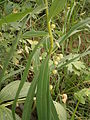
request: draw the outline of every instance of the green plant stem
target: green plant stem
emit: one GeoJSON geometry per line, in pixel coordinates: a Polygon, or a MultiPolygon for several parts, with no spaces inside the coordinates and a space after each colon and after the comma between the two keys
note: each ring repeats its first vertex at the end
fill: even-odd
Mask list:
{"type": "MultiPolygon", "coordinates": [[[[5,106],[5,107],[13,104],[13,101],[9,101],[11,102],[7,102],[0,105],[4,106],[5,106]]],[[[21,98],[23,99],[18,99],[17,104],[24,103],[26,99],[27,98],[21,98]]]]}
{"type": "Polygon", "coordinates": [[[48,14],[49,16],[48,7],[48,2],[49,1],[45,0],[46,10],[47,23],[48,32],[49,32],[50,41],[50,45],[49,54],[51,54],[53,49],[53,37],[50,24],[50,21],[48,21],[48,14]]]}
{"type": "Polygon", "coordinates": [[[78,107],[79,103],[79,101],[78,101],[75,109],[71,118],[71,120],[74,120],[74,117],[78,107]]]}

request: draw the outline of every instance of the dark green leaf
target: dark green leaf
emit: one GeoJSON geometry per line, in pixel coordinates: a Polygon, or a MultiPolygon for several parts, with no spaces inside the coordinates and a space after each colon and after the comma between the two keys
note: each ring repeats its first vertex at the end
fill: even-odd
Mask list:
{"type": "Polygon", "coordinates": [[[39,120],[49,120],[50,116],[51,115],[47,113],[49,112],[50,114],[50,106],[48,105],[50,105],[49,101],[50,103],[49,90],[49,69],[48,64],[49,58],[47,55],[47,57],[43,62],[40,68],[40,74],[39,75],[37,87],[36,100],[37,107],[38,117],[39,120]]]}
{"type": "Polygon", "coordinates": [[[40,62],[39,58],[40,50],[38,49],[34,55],[33,57],[33,61],[34,65],[33,64],[34,70],[35,75],[33,80],[31,84],[31,87],[29,89],[28,94],[26,98],[25,104],[24,105],[24,109],[22,117],[22,120],[30,120],[31,117],[32,107],[33,100],[35,93],[36,86],[38,78],[39,72],[39,66],[40,62]]]}
{"type": "Polygon", "coordinates": [[[19,87],[17,91],[16,95],[12,108],[12,112],[14,120],[15,120],[15,109],[17,100],[20,92],[27,78],[28,72],[31,64],[31,60],[32,60],[34,54],[43,40],[39,42],[36,46],[32,52],[33,53],[30,53],[28,61],[26,65],[26,67],[21,80],[19,87]]]}

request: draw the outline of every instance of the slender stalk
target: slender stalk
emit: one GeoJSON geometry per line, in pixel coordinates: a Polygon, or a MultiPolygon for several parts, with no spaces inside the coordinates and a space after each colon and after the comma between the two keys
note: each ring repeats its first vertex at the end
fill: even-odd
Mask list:
{"type": "Polygon", "coordinates": [[[48,21],[49,12],[48,11],[48,2],[49,1],[45,0],[46,10],[47,23],[47,26],[49,34],[50,40],[50,45],[49,54],[51,54],[53,49],[53,37],[50,24],[50,21],[48,21]]]}
{"type": "Polygon", "coordinates": [[[74,117],[78,107],[79,103],[79,101],[78,101],[75,109],[71,118],[71,120],[74,120],[74,117]]]}
{"type": "MultiPolygon", "coordinates": [[[[13,101],[9,101],[11,102],[7,102],[0,105],[4,106],[5,106],[5,107],[13,104],[13,101]]],[[[18,99],[17,104],[24,103],[26,99],[27,98],[21,98],[23,99],[18,99]]]]}

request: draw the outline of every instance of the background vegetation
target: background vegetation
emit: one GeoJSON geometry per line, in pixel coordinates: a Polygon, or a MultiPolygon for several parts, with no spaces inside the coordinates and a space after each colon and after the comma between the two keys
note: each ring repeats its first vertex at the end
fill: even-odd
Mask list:
{"type": "Polygon", "coordinates": [[[90,0],[47,0],[0,0],[0,120],[31,120],[67,120],[90,120],[90,73],[90,45],[89,47],[90,39],[90,0]]]}

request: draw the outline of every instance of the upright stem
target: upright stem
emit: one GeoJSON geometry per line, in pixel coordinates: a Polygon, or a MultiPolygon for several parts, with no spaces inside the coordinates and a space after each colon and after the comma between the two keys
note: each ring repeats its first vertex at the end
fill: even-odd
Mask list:
{"type": "Polygon", "coordinates": [[[50,55],[53,49],[53,37],[50,24],[50,21],[48,21],[49,12],[48,11],[48,2],[49,1],[45,0],[46,10],[47,23],[48,33],[49,31],[50,42],[50,46],[49,53],[50,55]]]}
{"type": "Polygon", "coordinates": [[[79,103],[79,101],[78,101],[75,109],[71,118],[71,120],[74,120],[74,117],[78,107],[79,103]]]}

